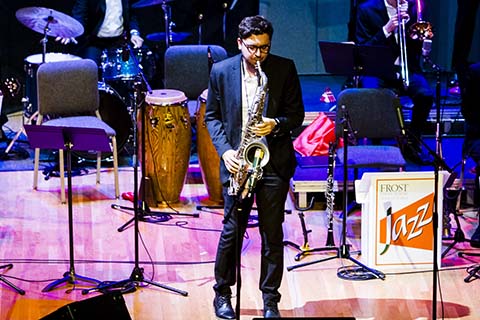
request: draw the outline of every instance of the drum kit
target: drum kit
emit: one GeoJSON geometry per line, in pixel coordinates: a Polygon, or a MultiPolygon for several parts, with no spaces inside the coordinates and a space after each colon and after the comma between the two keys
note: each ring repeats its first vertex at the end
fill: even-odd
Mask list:
{"type": "MultiPolygon", "coordinates": [[[[112,51],[105,51],[102,57],[102,68],[103,81],[98,84],[100,100],[99,110],[103,120],[117,132],[117,142],[120,150],[131,136],[135,120],[138,127],[145,123],[145,167],[147,175],[153,182],[153,192],[157,202],[170,203],[178,202],[189,164],[191,138],[192,136],[190,118],[187,106],[187,99],[182,91],[169,89],[147,90],[144,109],[144,119],[133,116],[134,108],[127,105],[129,102],[136,103],[135,94],[128,101],[107,83],[119,81],[133,83],[138,83],[141,77],[146,82],[144,73],[149,70],[138,64],[149,61],[149,56],[141,49],[131,50],[129,59],[123,59],[123,47],[112,51]],[[160,186],[170,186],[166,188],[160,189],[160,186]]],[[[72,17],[52,9],[40,7],[28,7],[20,9],[16,12],[16,18],[28,28],[43,35],[42,44],[42,53],[31,55],[24,59],[26,75],[24,116],[32,123],[39,111],[36,101],[36,73],[40,64],[60,61],[81,59],[77,56],[63,53],[47,52],[48,37],[76,38],[84,33],[84,27],[72,17]]],[[[181,37],[185,38],[189,34],[176,34],[172,32],[171,11],[169,4],[175,0],[140,0],[132,6],[138,8],[160,4],[165,14],[165,33],[157,33],[146,36],[153,41],[160,40],[163,35],[167,46],[181,37]]],[[[200,100],[205,104],[206,96],[200,100]]],[[[21,133],[11,142],[16,140],[21,133]]]]}

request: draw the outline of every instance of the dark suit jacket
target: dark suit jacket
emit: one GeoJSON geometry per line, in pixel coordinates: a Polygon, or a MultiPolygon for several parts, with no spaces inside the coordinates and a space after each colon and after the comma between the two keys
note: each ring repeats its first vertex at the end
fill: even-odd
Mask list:
{"type": "MultiPolygon", "coordinates": [[[[264,116],[271,118],[279,118],[279,133],[267,135],[267,140],[270,156],[269,162],[276,174],[285,180],[289,180],[293,176],[296,165],[296,161],[290,132],[302,124],[304,117],[304,108],[300,84],[294,62],[291,60],[270,54],[262,65],[262,69],[268,78],[268,92],[264,109],[264,116]]],[[[220,156],[229,149],[238,149],[241,140],[242,118],[242,92],[241,61],[242,57],[240,54],[214,64],[211,71],[205,118],[206,123],[215,148],[220,156]]],[[[221,160],[221,183],[227,182],[230,174],[221,160]]]]}
{"type": "MultiPolygon", "coordinates": [[[[84,26],[85,31],[84,33],[85,37],[94,36],[96,35],[105,17],[106,4],[105,0],[77,0],[72,10],[72,16],[84,26]]],[[[124,29],[127,33],[127,37],[130,29],[134,29],[138,30],[138,24],[135,15],[131,14],[129,0],[122,0],[123,11],[124,29]]]]}
{"type": "MultiPolygon", "coordinates": [[[[400,49],[395,39],[394,32],[390,37],[386,38],[383,32],[383,26],[387,23],[389,19],[384,0],[369,0],[359,5],[357,9],[356,42],[361,45],[378,45],[389,46],[392,50],[393,56],[398,58],[400,49]]],[[[414,40],[409,37],[407,31],[406,39],[408,67],[410,71],[417,72],[421,72],[420,61],[422,42],[414,40]]],[[[417,12],[416,1],[412,0],[408,0],[409,7],[408,11],[410,18],[406,26],[406,31],[413,23],[417,22],[417,12]]]]}

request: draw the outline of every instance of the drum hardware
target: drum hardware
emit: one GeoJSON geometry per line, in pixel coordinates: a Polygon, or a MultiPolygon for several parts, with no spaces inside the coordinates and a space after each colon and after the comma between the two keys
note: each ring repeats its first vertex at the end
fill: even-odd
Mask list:
{"type": "Polygon", "coordinates": [[[185,35],[176,34],[171,30],[175,25],[171,18],[171,6],[168,4],[176,0],[140,0],[132,5],[132,8],[141,8],[156,5],[161,5],[164,14],[165,32],[163,33],[156,33],[147,35],[147,39],[153,41],[159,41],[162,36],[164,37],[166,48],[168,48],[172,42],[181,41],[183,40],[182,37],[186,37],[191,34],[185,35]],[[180,38],[182,40],[176,40],[180,38]]]}
{"type": "MultiPolygon", "coordinates": [[[[154,212],[150,210],[145,200],[147,191],[145,187],[147,181],[146,176],[145,143],[146,136],[145,133],[146,124],[141,123],[141,138],[142,142],[141,147],[141,169],[142,179],[141,194],[139,197],[138,170],[138,160],[139,155],[137,127],[135,123],[135,115],[139,112],[142,123],[146,119],[145,107],[143,104],[143,94],[142,89],[145,85],[148,94],[153,92],[143,72],[140,69],[140,80],[135,81],[132,103],[132,107],[134,110],[132,119],[133,127],[133,144],[135,152],[133,158],[133,208],[112,204],[111,207],[118,210],[132,210],[135,216],[116,230],[120,232],[133,222],[134,224],[134,236],[135,264],[132,272],[129,278],[115,282],[109,281],[100,283],[97,287],[83,290],[82,294],[99,291],[104,293],[111,290],[118,291],[118,288],[125,292],[135,291],[137,287],[143,287],[145,283],[149,284],[187,296],[188,292],[171,287],[146,279],[143,274],[143,269],[139,265],[139,220],[156,222],[169,220],[172,215],[184,215],[198,217],[198,214],[191,215],[177,212],[171,213],[154,212]]],[[[132,58],[138,65],[138,61],[133,54],[132,58]]]]}
{"type": "Polygon", "coordinates": [[[42,44],[43,50],[42,62],[45,62],[46,48],[48,40],[47,36],[67,38],[74,38],[83,34],[84,30],[82,24],[73,18],[61,12],[51,9],[43,7],[26,7],[16,11],[16,17],[23,25],[36,32],[43,34],[42,44]]]}

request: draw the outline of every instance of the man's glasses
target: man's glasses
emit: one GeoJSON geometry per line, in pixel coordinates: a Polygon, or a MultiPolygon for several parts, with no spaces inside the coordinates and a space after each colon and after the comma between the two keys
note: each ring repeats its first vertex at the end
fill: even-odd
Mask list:
{"type": "Polygon", "coordinates": [[[260,50],[261,53],[268,53],[270,49],[270,44],[258,46],[254,45],[249,45],[244,42],[243,39],[241,40],[243,44],[247,49],[252,54],[257,52],[257,50],[260,50]]]}

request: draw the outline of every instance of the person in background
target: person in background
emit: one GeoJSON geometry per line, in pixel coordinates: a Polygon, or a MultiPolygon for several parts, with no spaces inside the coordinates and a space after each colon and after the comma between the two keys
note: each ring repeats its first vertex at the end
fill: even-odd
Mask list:
{"type": "Polygon", "coordinates": [[[236,282],[237,248],[241,246],[249,215],[255,198],[258,214],[259,230],[262,243],[259,288],[262,293],[265,318],[280,317],[278,306],[281,296],[279,292],[284,268],[283,255],[283,232],[284,210],[289,188],[289,180],[293,175],[297,165],[290,132],[302,124],[304,117],[304,108],[299,78],[293,61],[270,53],[273,30],[272,24],[265,18],[257,15],[244,18],[239,25],[237,44],[240,54],[213,64],[209,84],[205,118],[206,124],[214,145],[221,159],[220,172],[225,202],[224,209],[225,219],[219,241],[214,271],[215,279],[214,291],[215,295],[213,304],[216,316],[222,319],[234,319],[235,313],[231,304],[231,288],[236,282]],[[268,92],[265,99],[262,121],[251,128],[257,135],[263,137],[270,155],[270,160],[263,169],[263,178],[257,182],[252,195],[236,203],[236,197],[228,194],[228,185],[231,175],[240,169],[240,161],[236,156],[242,140],[242,130],[248,118],[248,111],[255,99],[256,90],[259,85],[257,70],[255,66],[258,60],[261,64],[261,68],[268,78],[268,92]]]}
{"type": "MultiPolygon", "coordinates": [[[[469,156],[476,162],[476,172],[474,199],[476,207],[480,207],[480,187],[479,183],[480,171],[480,109],[478,104],[480,100],[480,61],[474,62],[469,61],[476,21],[480,4],[480,0],[457,0],[457,13],[455,27],[454,45],[452,56],[452,67],[456,71],[458,78],[462,100],[461,110],[465,120],[465,135],[463,149],[463,154],[469,156]]],[[[470,243],[472,247],[480,248],[480,222],[472,236],[470,243]]]]}
{"type": "MultiPolygon", "coordinates": [[[[420,63],[422,55],[422,42],[411,39],[407,32],[406,37],[406,48],[409,78],[409,86],[405,88],[402,79],[393,73],[391,78],[382,78],[367,76],[362,77],[361,82],[362,87],[371,87],[390,88],[401,94],[405,94],[410,97],[413,103],[412,116],[406,143],[401,146],[404,156],[413,163],[422,165],[431,163],[428,155],[424,154],[420,142],[422,132],[426,125],[428,116],[434,102],[434,93],[427,81],[422,74],[420,63]]],[[[368,0],[363,2],[358,7],[355,34],[355,42],[360,45],[377,45],[390,47],[394,57],[399,57],[400,49],[398,42],[398,28],[399,24],[397,10],[397,0],[368,0]]],[[[416,2],[412,0],[400,0],[400,14],[406,22],[406,30],[417,21],[417,10],[416,2]]]]}
{"type": "MultiPolygon", "coordinates": [[[[103,51],[125,47],[129,40],[135,49],[143,46],[143,40],[140,35],[137,19],[131,7],[129,0],[77,0],[72,10],[72,16],[82,24],[85,30],[83,35],[78,39],[78,47],[75,51],[79,56],[94,60],[100,66],[102,61],[101,59],[103,51]]],[[[70,38],[57,38],[56,40],[64,44],[76,43],[77,40],[70,38]]]]}

